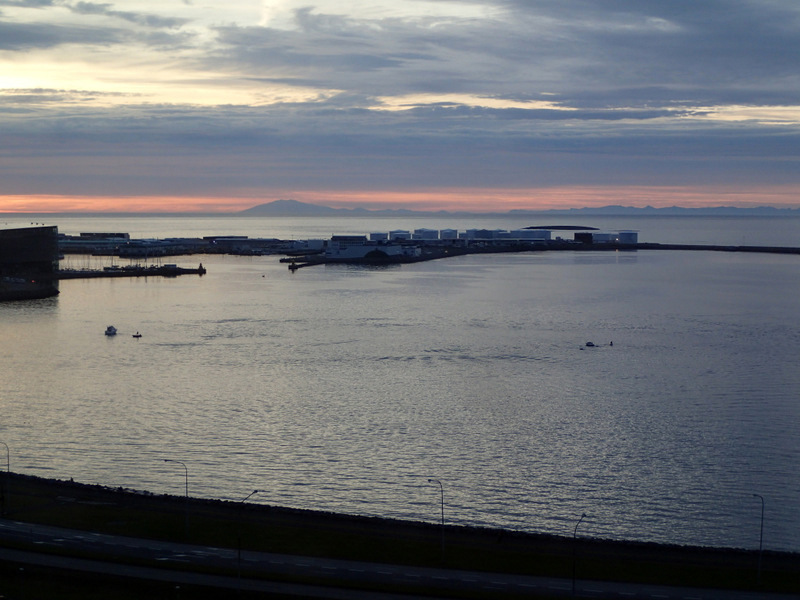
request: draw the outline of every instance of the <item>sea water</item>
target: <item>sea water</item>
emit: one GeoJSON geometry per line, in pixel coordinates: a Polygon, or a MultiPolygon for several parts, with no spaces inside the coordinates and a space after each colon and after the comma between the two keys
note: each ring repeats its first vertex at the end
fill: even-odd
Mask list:
{"type": "MultiPolygon", "coordinates": [[[[184,489],[184,464],[191,496],[238,500],[259,489],[249,502],[437,522],[443,490],[447,523],[569,535],[584,512],[583,536],[727,547],[758,548],[762,496],[765,500],[764,548],[800,551],[800,444],[800,368],[800,256],[712,252],[598,252],[477,255],[384,268],[317,266],[291,273],[276,257],[191,256],[169,259],[187,267],[202,261],[209,273],[201,277],[66,280],[57,298],[0,304],[0,440],[8,445],[12,471],[180,495],[184,489]],[[102,334],[111,323],[120,331],[114,338],[102,334]]],[[[133,237],[241,235],[298,239],[416,227],[517,228],[520,223],[481,220],[452,222],[330,219],[64,219],[53,223],[63,232],[129,231],[133,237]]],[[[638,229],[641,241],[727,244],[796,245],[797,219],[640,219],[635,222],[589,218],[580,223],[605,229],[638,229]]],[[[103,265],[108,258],[67,257],[70,262],[103,265]]]]}

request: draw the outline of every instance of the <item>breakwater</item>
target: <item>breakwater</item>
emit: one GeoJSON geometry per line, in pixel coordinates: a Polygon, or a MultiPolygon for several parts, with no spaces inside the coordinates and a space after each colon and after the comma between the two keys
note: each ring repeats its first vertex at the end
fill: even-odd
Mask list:
{"type": "Polygon", "coordinates": [[[202,263],[196,268],[185,268],[174,265],[152,266],[130,266],[98,270],[82,269],[84,270],[61,269],[56,272],[55,279],[102,278],[129,277],[144,277],[151,276],[174,277],[182,275],[205,275],[207,271],[202,263]]]}
{"type": "Polygon", "coordinates": [[[326,264],[340,264],[381,265],[404,264],[474,254],[510,253],[516,252],[571,251],[576,252],[599,251],[637,251],[641,250],[738,252],[751,253],[800,254],[800,247],[729,245],[679,244],[609,242],[605,243],[583,243],[571,241],[549,241],[544,243],[501,243],[459,246],[419,246],[421,251],[416,254],[390,256],[383,253],[369,253],[364,256],[354,257],[329,256],[319,253],[282,258],[281,263],[288,263],[289,270],[293,271],[305,267],[326,264]]]}

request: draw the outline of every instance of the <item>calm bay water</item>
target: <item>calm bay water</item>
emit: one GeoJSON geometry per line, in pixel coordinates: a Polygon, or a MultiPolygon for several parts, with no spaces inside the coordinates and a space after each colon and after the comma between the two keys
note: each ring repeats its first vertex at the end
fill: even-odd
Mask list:
{"type": "MultiPolygon", "coordinates": [[[[765,548],[800,551],[800,444],[796,441],[800,420],[800,257],[776,255],[644,251],[620,253],[532,253],[465,257],[380,269],[334,266],[306,268],[292,274],[274,257],[179,257],[174,261],[190,267],[201,259],[209,273],[203,277],[63,281],[59,298],[0,305],[0,404],[0,440],[9,444],[12,471],[182,495],[184,470],[164,457],[187,464],[190,495],[238,500],[259,488],[253,502],[436,522],[439,517],[439,489],[429,478],[443,482],[447,522],[570,535],[581,512],[590,515],[581,527],[583,535],[687,544],[758,548],[761,494],[766,499],[765,548]],[[102,335],[108,323],[121,330],[115,339],[102,335]]],[[[530,224],[498,220],[440,221],[273,219],[42,219],[64,232],[129,231],[134,238],[234,234],[255,237],[304,238],[420,227],[513,228],[530,224]]],[[[694,243],[800,245],[798,219],[580,219],[576,221],[603,229],[638,229],[641,241],[694,243]]],[[[69,261],[101,264],[109,260],[69,257],[69,261]]]]}

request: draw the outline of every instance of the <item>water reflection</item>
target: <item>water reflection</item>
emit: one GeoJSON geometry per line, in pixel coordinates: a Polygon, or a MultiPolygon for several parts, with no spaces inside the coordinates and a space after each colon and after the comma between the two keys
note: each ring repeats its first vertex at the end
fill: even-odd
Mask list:
{"type": "Polygon", "coordinates": [[[262,490],[253,502],[433,521],[427,477],[447,482],[447,522],[497,526],[570,535],[576,514],[592,514],[592,535],[671,542],[753,547],[752,489],[769,498],[771,510],[764,537],[768,548],[797,549],[800,520],[791,508],[800,488],[796,439],[800,377],[795,366],[800,317],[795,295],[796,267],[779,257],[751,257],[738,262],[711,253],[633,256],[563,254],[465,257],[391,269],[310,268],[293,277],[273,258],[208,257],[206,278],[63,281],[61,296],[29,306],[0,305],[4,368],[0,381],[4,413],[0,434],[19,455],[15,470],[92,482],[178,494],[174,472],[154,467],[168,451],[189,467],[193,495],[237,500],[253,489],[262,490]],[[103,336],[107,324],[143,333],[142,339],[103,336]],[[581,350],[587,339],[615,346],[581,350]]]}

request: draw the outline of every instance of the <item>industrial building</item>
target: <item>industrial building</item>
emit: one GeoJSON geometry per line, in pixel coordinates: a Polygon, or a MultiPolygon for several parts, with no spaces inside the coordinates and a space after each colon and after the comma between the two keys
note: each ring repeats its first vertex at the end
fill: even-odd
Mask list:
{"type": "Polygon", "coordinates": [[[53,226],[23,228],[0,230],[0,301],[36,299],[54,296],[59,293],[57,276],[59,252],[57,227],[53,226]]]}

